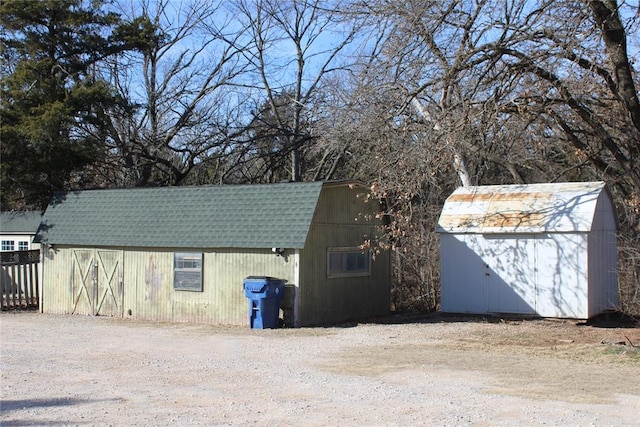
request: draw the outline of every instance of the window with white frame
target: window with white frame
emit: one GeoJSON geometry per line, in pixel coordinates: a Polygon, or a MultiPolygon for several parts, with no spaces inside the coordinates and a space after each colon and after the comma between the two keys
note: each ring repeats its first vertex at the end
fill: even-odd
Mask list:
{"type": "Polygon", "coordinates": [[[3,251],[13,251],[15,250],[14,241],[12,240],[2,240],[1,243],[0,249],[3,251]]]}
{"type": "Polygon", "coordinates": [[[357,247],[333,247],[327,249],[327,277],[331,278],[346,277],[369,276],[371,273],[371,252],[357,247]]]}
{"type": "Polygon", "coordinates": [[[25,251],[29,250],[29,242],[27,241],[19,241],[18,244],[18,250],[21,251],[25,251]]]}
{"type": "Polygon", "coordinates": [[[197,291],[203,291],[203,286],[202,273],[203,257],[203,253],[174,253],[174,290],[197,291]]]}

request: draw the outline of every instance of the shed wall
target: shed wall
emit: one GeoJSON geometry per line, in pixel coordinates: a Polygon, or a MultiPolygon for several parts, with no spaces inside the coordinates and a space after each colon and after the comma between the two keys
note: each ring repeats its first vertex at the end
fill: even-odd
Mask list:
{"type": "Polygon", "coordinates": [[[326,188],[321,195],[305,248],[300,251],[299,317],[298,326],[341,322],[351,319],[383,315],[388,314],[390,307],[390,260],[388,251],[382,250],[371,263],[371,275],[362,277],[327,278],[327,250],[331,247],[358,247],[370,238],[374,243],[379,232],[380,223],[376,216],[380,209],[376,202],[365,203],[364,196],[357,198],[353,195],[363,191],[360,187],[353,189],[344,186],[326,188]]]}
{"type": "Polygon", "coordinates": [[[546,234],[536,235],[535,272],[535,283],[537,299],[535,313],[544,317],[577,318],[588,318],[587,298],[588,264],[588,233],[568,233],[566,234],[546,234]]]}
{"type": "Polygon", "coordinates": [[[441,234],[441,307],[443,312],[477,313],[509,313],[550,317],[588,318],[587,295],[587,234],[576,234],[495,235],[469,234],[441,234]]]}
{"type": "Polygon", "coordinates": [[[293,279],[293,259],[277,257],[269,250],[234,250],[203,250],[203,292],[181,291],[173,289],[173,251],[138,251],[128,253],[127,260],[131,262],[133,268],[127,267],[127,282],[135,285],[134,299],[126,301],[131,305],[134,317],[171,322],[191,322],[204,323],[247,324],[248,313],[247,302],[242,286],[244,277],[258,275],[271,276],[289,281],[293,279]]]}
{"type": "Polygon", "coordinates": [[[486,271],[486,264],[479,254],[483,252],[482,235],[470,234],[440,234],[441,282],[441,308],[442,312],[463,313],[487,313],[489,305],[488,300],[488,289],[486,271]]]}
{"type": "Polygon", "coordinates": [[[41,298],[42,310],[45,313],[60,314],[67,314],[72,312],[73,306],[72,302],[73,298],[72,279],[72,251],[67,248],[43,249],[41,298]]]}
{"type": "Polygon", "coordinates": [[[617,309],[619,305],[618,280],[617,273],[617,223],[614,213],[615,211],[611,200],[607,193],[603,192],[599,197],[597,207],[594,215],[593,230],[589,236],[589,252],[588,267],[589,271],[588,292],[588,313],[589,317],[596,315],[606,310],[617,309]]]}
{"type": "Polygon", "coordinates": [[[589,252],[588,267],[589,271],[588,290],[588,317],[592,317],[605,311],[618,309],[619,305],[618,280],[617,273],[617,241],[616,232],[602,230],[592,232],[589,236],[589,252]]]}
{"type": "MultiPolygon", "coordinates": [[[[119,250],[122,255],[122,289],[123,293],[121,315],[147,320],[170,322],[220,323],[245,325],[248,321],[248,303],[242,287],[243,278],[253,275],[272,276],[289,281],[293,280],[294,257],[277,257],[269,250],[189,250],[189,252],[203,252],[203,292],[173,290],[173,253],[185,251],[175,248],[154,250],[138,249],[119,250]]],[[[50,251],[45,262],[45,274],[43,302],[43,311],[51,313],[67,313],[78,312],[78,305],[74,303],[74,286],[77,290],[78,273],[74,273],[74,258],[79,253],[92,257],[93,248],[56,247],[54,252],[50,251]]]]}

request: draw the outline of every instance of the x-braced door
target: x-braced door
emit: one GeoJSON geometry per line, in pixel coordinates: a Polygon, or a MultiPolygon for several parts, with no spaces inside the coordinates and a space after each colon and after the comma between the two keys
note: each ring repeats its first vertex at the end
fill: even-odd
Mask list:
{"type": "Polygon", "coordinates": [[[79,249],[73,251],[72,300],[72,313],[80,314],[93,315],[122,316],[123,289],[122,272],[123,252],[119,251],[92,249],[79,249]]]}

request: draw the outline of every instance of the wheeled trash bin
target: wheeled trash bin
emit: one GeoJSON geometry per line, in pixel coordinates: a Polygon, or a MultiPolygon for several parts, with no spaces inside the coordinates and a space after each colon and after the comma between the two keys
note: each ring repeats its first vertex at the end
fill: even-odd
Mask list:
{"type": "Polygon", "coordinates": [[[278,328],[280,301],[284,293],[284,287],[285,281],[266,276],[250,276],[244,279],[243,284],[245,295],[249,300],[249,322],[250,328],[254,329],[278,328]]]}

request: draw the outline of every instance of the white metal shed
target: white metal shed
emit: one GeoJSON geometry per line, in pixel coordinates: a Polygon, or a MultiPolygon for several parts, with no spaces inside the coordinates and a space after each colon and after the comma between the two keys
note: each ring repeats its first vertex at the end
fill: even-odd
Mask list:
{"type": "Polygon", "coordinates": [[[552,317],[586,319],[618,306],[616,218],[612,200],[604,182],[569,183],[459,187],[446,200],[436,230],[440,233],[441,263],[441,311],[457,313],[506,313],[552,317]]]}

